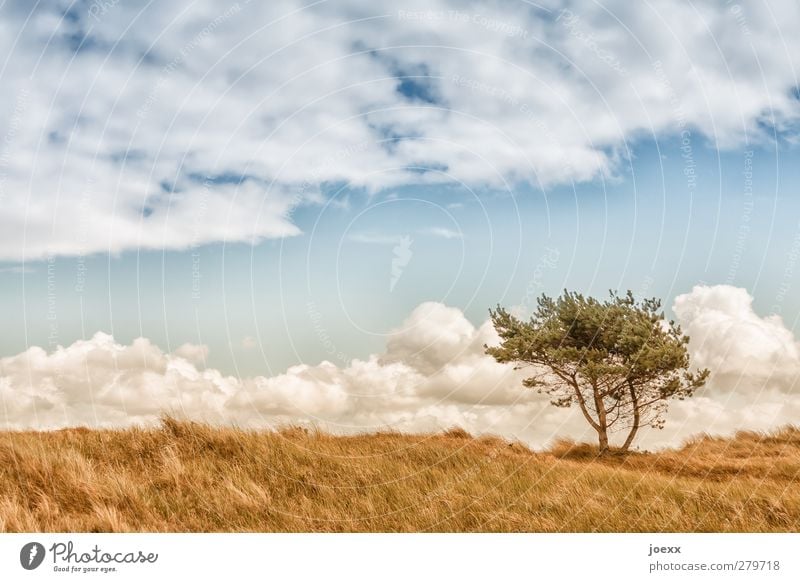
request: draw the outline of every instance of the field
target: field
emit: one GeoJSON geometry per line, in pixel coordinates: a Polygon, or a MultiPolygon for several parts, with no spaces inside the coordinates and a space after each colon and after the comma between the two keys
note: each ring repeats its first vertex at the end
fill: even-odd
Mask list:
{"type": "Polygon", "coordinates": [[[778,532],[797,531],[800,524],[800,428],[786,428],[771,434],[741,433],[730,439],[697,438],[678,450],[597,457],[593,446],[559,442],[546,452],[534,453],[524,446],[493,437],[474,438],[459,429],[440,434],[410,435],[388,433],[343,437],[291,428],[276,432],[213,427],[165,418],[160,428],[120,430],[71,429],[51,432],[0,432],[0,531],[141,531],[424,532],[429,531],[634,532],[778,532]]]}

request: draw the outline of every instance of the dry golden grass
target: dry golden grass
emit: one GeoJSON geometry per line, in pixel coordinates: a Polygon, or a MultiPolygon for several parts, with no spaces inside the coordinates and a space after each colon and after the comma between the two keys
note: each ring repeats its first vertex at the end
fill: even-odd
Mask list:
{"type": "Polygon", "coordinates": [[[699,438],[679,450],[597,458],[594,447],[559,441],[548,453],[534,453],[522,445],[491,437],[475,438],[458,429],[435,435],[376,434],[343,438],[296,428],[275,432],[252,432],[165,419],[160,429],[102,430],[74,429],[51,432],[0,432],[0,531],[409,531],[515,531],[560,532],[629,531],[774,532],[797,531],[800,520],[800,428],[788,428],[768,435],[742,433],[731,439],[699,438]]]}

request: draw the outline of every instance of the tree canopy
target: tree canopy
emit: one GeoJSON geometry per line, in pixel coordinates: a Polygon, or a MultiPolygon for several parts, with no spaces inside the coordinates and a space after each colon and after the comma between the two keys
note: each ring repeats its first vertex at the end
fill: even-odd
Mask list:
{"type": "Polygon", "coordinates": [[[485,348],[497,361],[515,363],[517,369],[531,368],[531,376],[522,381],[524,385],[550,395],[552,404],[561,407],[578,406],[586,420],[597,432],[601,455],[609,452],[609,432],[628,431],[620,450],[628,450],[642,425],[663,429],[668,400],[688,398],[707,381],[709,370],[690,371],[690,359],[687,347],[689,339],[675,322],[664,319],[660,300],[656,298],[637,301],[629,290],[624,296],[611,292],[609,299],[602,301],[566,290],[558,299],[542,295],[537,301],[537,308],[529,320],[523,321],[499,306],[490,312],[491,319],[502,341],[499,346],[485,348]]]}

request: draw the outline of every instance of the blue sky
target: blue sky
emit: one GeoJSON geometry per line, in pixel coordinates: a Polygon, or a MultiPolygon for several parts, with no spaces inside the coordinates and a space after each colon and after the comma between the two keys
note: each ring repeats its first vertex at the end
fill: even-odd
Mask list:
{"type": "Polygon", "coordinates": [[[0,240],[0,389],[8,427],[149,423],[170,407],[194,417],[258,424],[313,421],[336,427],[398,426],[418,430],[458,424],[479,431],[513,431],[536,443],[564,426],[579,436],[579,423],[555,414],[538,397],[520,391],[519,378],[483,355],[483,344],[497,338],[485,324],[488,309],[499,303],[524,313],[540,294],[572,289],[602,297],[612,288],[662,298],[667,312],[693,333],[692,358],[720,370],[706,400],[676,408],[673,439],[717,422],[720,431],[771,425],[797,414],[800,358],[796,264],[800,255],[800,82],[800,7],[792,0],[739,5],[719,1],[634,3],[415,0],[404,2],[268,2],[162,2],[157,5],[93,1],[5,2],[0,10],[0,240]]]}
{"type": "Polygon", "coordinates": [[[102,329],[124,342],[143,335],[168,348],[190,342],[210,345],[209,365],[233,374],[277,373],[298,362],[315,364],[324,359],[346,360],[376,352],[416,305],[429,300],[462,308],[469,319],[479,325],[492,305],[533,305],[536,296],[568,288],[602,296],[610,289],[633,289],[638,295],[661,296],[669,313],[673,298],[699,284],[731,284],[751,290],[756,311],[764,315],[778,313],[795,329],[800,301],[784,288],[798,285],[793,273],[785,273],[800,235],[800,209],[793,186],[800,180],[797,148],[744,148],[719,154],[703,140],[695,145],[696,188],[689,188],[679,140],[668,138],[633,145],[633,159],[612,179],[539,190],[522,186],[507,191],[471,190],[458,184],[400,187],[372,195],[344,186],[332,191],[330,203],[304,206],[291,215],[303,235],[251,245],[211,243],[188,251],[128,251],[116,256],[59,257],[48,271],[48,261],[26,263],[24,275],[9,262],[1,274],[5,322],[9,331],[1,340],[4,354],[19,353],[28,345],[66,345],[102,329]],[[411,255],[392,289],[392,259],[400,237],[409,236],[411,255]],[[48,274],[54,275],[57,336],[51,339],[52,311],[48,309],[48,274]],[[753,194],[745,190],[745,163],[752,150],[753,194]]]}

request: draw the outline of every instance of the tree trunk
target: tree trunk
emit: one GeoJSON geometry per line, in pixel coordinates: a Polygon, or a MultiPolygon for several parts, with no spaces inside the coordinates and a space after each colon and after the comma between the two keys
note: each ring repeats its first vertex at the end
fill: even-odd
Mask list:
{"type": "Polygon", "coordinates": [[[599,452],[600,456],[608,454],[609,450],[609,444],[607,432],[606,428],[603,426],[597,430],[598,434],[599,444],[599,452]]]}
{"type": "Polygon", "coordinates": [[[635,418],[634,423],[626,439],[621,448],[623,452],[629,451],[628,450],[633,441],[635,437],[639,427],[639,423],[638,418],[635,418]]]}
{"type": "Polygon", "coordinates": [[[623,452],[627,451],[632,443],[638,431],[640,424],[640,412],[638,402],[638,398],[636,394],[635,389],[631,382],[629,382],[629,388],[633,409],[633,422],[632,427],[622,447],[623,452]]]}
{"type": "Polygon", "coordinates": [[[599,454],[604,455],[608,453],[609,449],[609,444],[607,430],[607,416],[605,407],[602,396],[600,395],[598,387],[593,383],[593,396],[598,420],[596,429],[598,433],[599,447],[599,454]]]}
{"type": "Polygon", "coordinates": [[[576,381],[572,385],[581,411],[584,417],[591,426],[597,431],[599,430],[599,426],[595,420],[592,417],[588,409],[587,410],[586,402],[576,381]]]}

